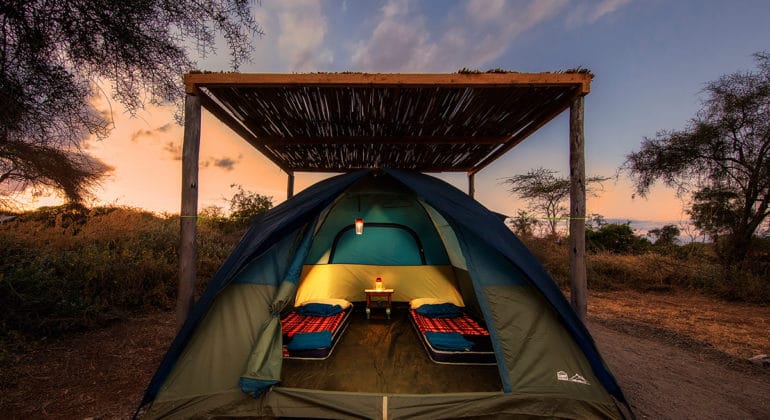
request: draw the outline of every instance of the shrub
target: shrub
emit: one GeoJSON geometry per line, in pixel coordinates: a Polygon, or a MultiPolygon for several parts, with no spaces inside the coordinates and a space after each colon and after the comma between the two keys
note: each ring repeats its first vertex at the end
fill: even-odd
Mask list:
{"type": "MultiPolygon", "coordinates": [[[[91,209],[59,207],[23,214],[13,221],[0,224],[0,311],[0,338],[20,333],[40,337],[93,327],[124,318],[129,314],[154,308],[171,308],[174,302],[177,284],[179,216],[161,216],[130,208],[101,208],[91,209]]],[[[199,235],[198,282],[202,287],[220,266],[241,233],[225,234],[213,227],[201,224],[199,235]]]]}
{"type": "Polygon", "coordinates": [[[606,251],[616,253],[640,253],[649,250],[651,244],[647,239],[635,235],[628,222],[624,224],[604,224],[595,230],[586,230],[586,245],[587,249],[595,252],[600,251],[606,251]]]}

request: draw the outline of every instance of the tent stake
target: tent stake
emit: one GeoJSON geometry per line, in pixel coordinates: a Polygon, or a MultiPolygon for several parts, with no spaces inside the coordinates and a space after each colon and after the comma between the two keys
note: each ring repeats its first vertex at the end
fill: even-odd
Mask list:
{"type": "Polygon", "coordinates": [[[570,208],[569,230],[570,250],[569,260],[570,270],[570,296],[571,304],[581,320],[585,320],[587,309],[587,287],[585,253],[585,222],[586,202],[585,179],[584,132],[584,96],[578,95],[572,101],[570,105],[570,208]]]}
{"type": "Polygon", "coordinates": [[[196,276],[197,247],[196,243],[197,229],[198,173],[201,124],[201,107],[200,98],[194,94],[188,93],[185,99],[185,122],[182,157],[182,171],[179,264],[179,274],[178,293],[176,307],[176,316],[177,330],[181,329],[190,312],[194,302],[194,291],[196,276]]]}

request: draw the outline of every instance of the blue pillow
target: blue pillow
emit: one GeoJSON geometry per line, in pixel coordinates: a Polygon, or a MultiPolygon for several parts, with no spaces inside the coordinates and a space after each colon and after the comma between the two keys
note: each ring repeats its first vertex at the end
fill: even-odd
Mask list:
{"type": "Polygon", "coordinates": [[[415,309],[415,312],[423,316],[434,318],[449,318],[460,317],[462,314],[462,309],[451,303],[443,303],[441,304],[425,304],[415,309]]]}
{"type": "Polygon", "coordinates": [[[300,333],[295,334],[287,346],[288,351],[307,350],[326,348],[331,348],[332,336],[331,332],[327,330],[324,330],[319,332],[300,333]]]}
{"type": "Polygon", "coordinates": [[[298,308],[297,311],[298,314],[304,316],[319,316],[323,317],[328,316],[335,315],[344,311],[340,305],[333,305],[318,303],[308,303],[298,308]]]}
{"type": "Polygon", "coordinates": [[[473,347],[474,343],[465,339],[460,333],[454,332],[424,332],[425,336],[432,347],[438,350],[453,351],[468,351],[473,347]]]}

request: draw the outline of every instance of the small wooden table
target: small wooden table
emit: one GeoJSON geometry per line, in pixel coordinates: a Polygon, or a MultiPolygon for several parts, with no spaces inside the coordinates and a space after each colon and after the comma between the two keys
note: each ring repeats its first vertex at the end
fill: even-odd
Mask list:
{"type": "Polygon", "coordinates": [[[366,313],[367,319],[370,319],[371,313],[371,309],[385,309],[387,319],[390,319],[392,302],[392,294],[394,293],[394,289],[365,289],[364,291],[366,295],[366,313]]]}

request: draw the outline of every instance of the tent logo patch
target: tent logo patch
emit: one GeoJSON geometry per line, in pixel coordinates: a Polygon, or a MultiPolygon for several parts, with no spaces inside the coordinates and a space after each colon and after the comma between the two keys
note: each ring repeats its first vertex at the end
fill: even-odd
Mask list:
{"type": "Polygon", "coordinates": [[[566,371],[558,371],[556,374],[557,380],[561,381],[565,381],[577,383],[585,385],[591,385],[581,374],[575,373],[571,378],[566,371]]]}

